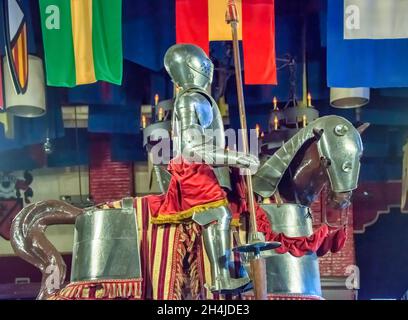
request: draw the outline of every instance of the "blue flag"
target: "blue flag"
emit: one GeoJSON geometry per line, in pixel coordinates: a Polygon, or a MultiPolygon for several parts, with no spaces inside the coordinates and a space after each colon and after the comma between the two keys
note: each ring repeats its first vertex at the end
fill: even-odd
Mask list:
{"type": "Polygon", "coordinates": [[[398,87],[408,87],[408,40],[404,32],[405,21],[408,21],[408,12],[403,8],[407,2],[398,0],[381,1],[377,0],[329,0],[328,4],[327,25],[327,82],[329,87],[368,87],[375,88],[398,87]]]}

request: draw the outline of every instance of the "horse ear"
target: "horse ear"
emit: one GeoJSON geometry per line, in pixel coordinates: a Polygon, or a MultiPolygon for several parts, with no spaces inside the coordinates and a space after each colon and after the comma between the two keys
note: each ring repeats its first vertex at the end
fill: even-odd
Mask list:
{"type": "Polygon", "coordinates": [[[360,125],[356,128],[360,135],[370,126],[370,123],[364,123],[360,125]]]}
{"type": "Polygon", "coordinates": [[[315,136],[315,137],[318,141],[321,137],[324,131],[325,130],[321,129],[313,128],[313,132],[315,136]]]}

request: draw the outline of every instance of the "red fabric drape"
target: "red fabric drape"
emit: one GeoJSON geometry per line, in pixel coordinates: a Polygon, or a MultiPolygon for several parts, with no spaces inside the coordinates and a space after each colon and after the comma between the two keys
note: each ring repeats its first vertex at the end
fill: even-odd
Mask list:
{"type": "MultiPolygon", "coordinates": [[[[264,233],[267,241],[276,241],[281,242],[281,247],[275,249],[277,253],[283,254],[288,252],[294,256],[300,257],[310,252],[316,252],[317,256],[322,256],[329,251],[335,253],[343,248],[347,236],[345,227],[337,229],[324,224],[322,225],[310,236],[290,237],[282,233],[275,233],[270,223],[264,210],[256,203],[256,211],[258,231],[264,233]]],[[[232,192],[228,195],[229,205],[235,219],[241,214],[248,214],[248,209],[246,199],[246,188],[243,176],[239,175],[239,171],[232,170],[232,192]]]]}
{"type": "Polygon", "coordinates": [[[345,243],[346,237],[346,228],[333,228],[323,223],[319,228],[315,230],[313,234],[309,236],[293,237],[289,237],[282,233],[274,233],[264,210],[258,206],[257,209],[257,217],[258,231],[263,232],[267,241],[276,241],[281,242],[281,247],[277,248],[275,251],[282,254],[287,252],[296,257],[300,257],[310,252],[315,252],[318,256],[322,256],[330,251],[334,253],[342,249],[345,243]]]}
{"type": "Polygon", "coordinates": [[[177,157],[169,163],[168,169],[172,176],[167,193],[162,195],[152,195],[147,197],[153,219],[162,216],[173,216],[178,218],[170,218],[176,223],[191,217],[193,211],[188,211],[196,207],[196,212],[202,206],[207,206],[212,207],[211,204],[215,204],[219,202],[225,202],[227,205],[226,195],[220,186],[216,177],[211,167],[203,163],[191,163],[177,157]]]}
{"type": "Polygon", "coordinates": [[[244,68],[245,84],[255,84],[259,85],[266,84],[277,84],[275,46],[275,25],[274,0],[242,0],[242,24],[244,60],[244,68]]]}
{"type": "Polygon", "coordinates": [[[208,0],[176,0],[176,43],[189,43],[194,44],[202,48],[209,55],[209,49],[208,6],[208,0]]]}

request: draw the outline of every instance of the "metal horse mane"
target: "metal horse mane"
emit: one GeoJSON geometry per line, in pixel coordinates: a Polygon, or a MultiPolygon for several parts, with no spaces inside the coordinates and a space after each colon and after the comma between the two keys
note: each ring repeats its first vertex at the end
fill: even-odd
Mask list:
{"type": "Polygon", "coordinates": [[[357,129],[348,121],[341,117],[332,115],[319,118],[312,122],[306,127],[301,130],[285,143],[262,165],[255,175],[253,180],[254,186],[254,192],[265,198],[273,195],[276,191],[285,173],[300,150],[306,143],[316,141],[318,152],[321,160],[326,160],[327,171],[332,190],[340,193],[352,191],[357,187],[357,183],[360,165],[359,160],[363,149],[360,135],[357,129]]]}

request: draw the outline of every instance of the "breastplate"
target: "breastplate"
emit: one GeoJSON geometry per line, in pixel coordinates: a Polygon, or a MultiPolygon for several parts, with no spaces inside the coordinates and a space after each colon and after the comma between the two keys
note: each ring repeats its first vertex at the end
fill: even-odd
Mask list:
{"type": "MultiPolygon", "coordinates": [[[[291,294],[302,295],[321,296],[321,292],[320,277],[318,259],[315,253],[310,253],[300,257],[293,257],[290,253],[280,254],[273,252],[266,258],[267,280],[267,292],[273,294],[291,294]]],[[[312,220],[309,214],[309,207],[289,203],[278,206],[275,204],[262,204],[261,206],[265,211],[275,233],[283,233],[290,237],[309,236],[313,233],[312,224],[312,220]]]]}
{"type": "Polygon", "coordinates": [[[217,104],[213,98],[204,90],[197,88],[191,88],[180,92],[178,94],[174,104],[174,110],[172,120],[172,137],[176,153],[180,155],[181,149],[181,141],[180,143],[181,136],[180,119],[181,117],[179,113],[178,105],[180,97],[185,94],[195,92],[201,94],[206,97],[211,104],[211,108],[213,114],[211,123],[204,128],[207,135],[213,138],[212,143],[217,147],[224,149],[225,147],[225,136],[224,127],[221,115],[217,104]]]}
{"type": "Polygon", "coordinates": [[[141,277],[139,246],[137,223],[132,198],[122,200],[122,208],[118,209],[95,209],[88,211],[76,218],[71,276],[71,281],[86,281],[108,279],[132,279],[141,277]]]}
{"type": "MultiPolygon", "coordinates": [[[[192,88],[179,92],[174,104],[174,109],[172,121],[172,133],[173,144],[176,154],[181,154],[181,142],[179,141],[181,137],[180,130],[180,116],[178,113],[177,106],[179,98],[184,94],[188,92],[196,92],[201,94],[207,98],[211,104],[212,113],[212,121],[205,129],[205,133],[212,138],[211,143],[218,148],[223,149],[225,148],[225,135],[223,121],[217,104],[213,98],[204,90],[197,88],[192,88]]],[[[231,186],[229,168],[226,166],[213,168],[213,170],[221,187],[231,190],[231,186]]],[[[236,137],[232,137],[233,140],[236,137]]]]}

